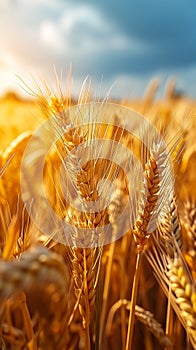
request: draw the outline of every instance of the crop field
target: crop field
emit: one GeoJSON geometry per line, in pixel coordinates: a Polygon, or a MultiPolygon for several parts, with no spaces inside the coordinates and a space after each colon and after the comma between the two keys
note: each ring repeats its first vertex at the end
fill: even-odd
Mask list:
{"type": "Polygon", "coordinates": [[[0,349],[5,350],[135,350],[139,349],[196,350],[196,102],[187,97],[176,94],[173,86],[168,86],[165,95],[158,99],[154,98],[155,89],[152,83],[142,99],[116,101],[108,99],[95,103],[90,88],[83,87],[78,101],[72,99],[69,89],[63,93],[58,83],[54,91],[45,83],[33,91],[34,97],[23,99],[11,92],[0,98],[0,304],[0,349]]]}

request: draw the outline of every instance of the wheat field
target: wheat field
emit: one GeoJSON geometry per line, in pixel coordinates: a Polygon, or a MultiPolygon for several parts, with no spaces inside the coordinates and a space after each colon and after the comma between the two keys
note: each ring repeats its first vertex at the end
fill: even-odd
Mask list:
{"type": "Polygon", "coordinates": [[[196,128],[196,102],[183,96],[177,96],[172,86],[168,86],[165,96],[158,100],[154,98],[154,85],[150,84],[143,98],[136,100],[112,101],[108,98],[96,106],[90,104],[93,99],[90,89],[84,88],[78,100],[73,100],[69,91],[63,92],[58,85],[55,92],[46,84],[32,91],[34,96],[23,100],[13,93],[9,93],[0,99],[0,189],[1,193],[0,200],[0,342],[2,350],[58,350],[91,350],[131,350],[142,349],[189,350],[196,349],[196,188],[195,184],[196,154],[195,132],[196,128]],[[126,121],[129,126],[129,109],[132,117],[135,135],[123,127],[121,111],[125,109],[128,116],[126,121]],[[34,131],[40,128],[48,119],[52,120],[52,131],[45,128],[44,132],[32,136],[34,131]],[[38,178],[40,171],[40,158],[46,150],[42,175],[44,197],[38,178]],[[138,124],[137,114],[150,123],[146,126],[138,124]],[[48,202],[56,216],[48,216],[48,202]],[[25,157],[29,142],[34,151],[25,157]],[[98,202],[101,207],[93,210],[89,205],[98,202]],[[92,140],[101,139],[89,150],[92,140]],[[152,124],[158,131],[158,137],[151,129],[152,124]],[[72,107],[78,118],[72,119],[72,107]],[[104,110],[104,118],[100,121],[99,116],[104,110]],[[49,138],[58,135],[54,142],[49,138]]]}

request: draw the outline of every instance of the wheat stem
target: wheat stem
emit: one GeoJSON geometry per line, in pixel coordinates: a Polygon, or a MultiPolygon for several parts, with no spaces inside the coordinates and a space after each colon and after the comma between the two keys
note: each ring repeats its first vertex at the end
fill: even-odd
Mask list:
{"type": "MultiPolygon", "coordinates": [[[[173,311],[171,303],[171,286],[169,286],[168,301],[167,305],[166,322],[165,334],[169,336],[170,337],[172,336],[173,330],[173,311]]],[[[171,346],[167,347],[165,347],[165,350],[171,350],[171,346]]]]}
{"type": "Polygon", "coordinates": [[[100,333],[99,338],[100,350],[101,348],[101,344],[103,344],[103,340],[104,334],[105,325],[107,310],[107,303],[108,299],[110,282],[112,266],[113,259],[115,246],[115,243],[111,243],[110,246],[109,253],[106,270],[106,274],[103,293],[103,298],[102,311],[100,321],[100,333]]]}
{"type": "Polygon", "coordinates": [[[90,329],[89,331],[90,323],[90,312],[89,297],[89,293],[87,281],[87,273],[88,275],[87,266],[86,249],[83,250],[84,258],[84,288],[85,306],[85,343],[85,348],[86,350],[90,350],[91,349],[90,340],[90,329]]]}
{"type": "Polygon", "coordinates": [[[135,271],[133,283],[131,296],[130,311],[128,325],[128,329],[126,343],[126,350],[131,350],[132,341],[133,335],[134,322],[135,316],[135,308],[137,296],[139,280],[139,276],[141,263],[142,252],[138,252],[137,254],[135,267],[135,271]]]}

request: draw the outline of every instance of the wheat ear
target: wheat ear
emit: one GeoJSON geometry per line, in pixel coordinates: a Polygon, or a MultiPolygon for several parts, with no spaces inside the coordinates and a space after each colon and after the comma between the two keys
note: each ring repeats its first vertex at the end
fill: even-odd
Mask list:
{"type": "Polygon", "coordinates": [[[172,193],[170,202],[159,226],[157,230],[157,239],[162,247],[171,259],[173,258],[176,251],[178,250],[182,251],[183,247],[182,232],[181,226],[178,214],[176,200],[172,193]]]}
{"type": "Polygon", "coordinates": [[[147,243],[150,236],[148,230],[149,232],[149,224],[152,217],[155,213],[154,211],[157,205],[158,200],[160,195],[160,190],[163,174],[166,168],[166,160],[167,160],[165,147],[160,143],[151,153],[148,161],[145,165],[144,178],[145,178],[144,187],[144,196],[141,201],[140,204],[139,214],[135,224],[135,227],[133,231],[133,236],[137,245],[138,250],[142,252],[145,248],[147,243]]]}
{"type": "Polygon", "coordinates": [[[190,276],[187,264],[183,258],[180,248],[181,247],[180,226],[174,224],[174,227],[178,230],[172,231],[171,219],[170,214],[166,216],[169,220],[171,231],[168,231],[168,221],[166,221],[166,225],[163,223],[159,232],[160,237],[156,238],[154,243],[152,252],[147,252],[147,258],[153,268],[156,277],[166,295],[168,296],[172,306],[189,336],[191,342],[194,347],[196,343],[195,330],[195,322],[196,316],[195,312],[196,304],[195,284],[190,276]],[[176,236],[177,240],[175,237],[175,233],[179,231],[176,236]],[[165,234],[161,234],[163,230],[165,234]]]}
{"type": "Polygon", "coordinates": [[[168,264],[168,275],[171,286],[171,289],[175,296],[175,301],[179,308],[181,316],[186,326],[188,334],[190,337],[195,347],[196,345],[196,294],[195,285],[188,276],[184,264],[182,264],[182,260],[175,256],[175,259],[168,264]]]}
{"type": "Polygon", "coordinates": [[[190,199],[185,202],[182,215],[182,225],[184,233],[185,247],[185,252],[186,250],[185,256],[186,260],[190,267],[194,278],[196,277],[196,263],[195,265],[196,259],[196,203],[192,200],[190,199]]]}
{"type": "Polygon", "coordinates": [[[65,340],[67,318],[67,314],[68,278],[68,272],[64,265],[62,258],[58,255],[47,250],[46,248],[38,247],[31,252],[25,253],[21,255],[21,259],[13,262],[7,262],[1,261],[0,268],[0,297],[1,303],[13,295],[17,296],[21,291],[25,291],[26,295],[30,295],[30,300],[34,302],[35,308],[34,312],[38,311],[40,315],[42,328],[44,333],[41,337],[40,342],[45,344],[45,347],[50,348],[52,343],[53,348],[60,349],[62,348],[62,344],[65,340]],[[46,299],[49,304],[45,305],[46,299]],[[60,312],[56,312],[57,309],[62,311],[60,312]]]}
{"type": "MultiPolygon", "coordinates": [[[[164,331],[161,325],[155,318],[153,314],[149,311],[137,305],[135,307],[135,314],[136,318],[148,328],[150,332],[152,332],[162,346],[172,346],[172,345],[171,341],[167,335],[165,335],[164,331]]],[[[117,311],[117,310],[123,306],[125,306],[128,311],[130,308],[130,301],[129,301],[125,299],[121,299],[112,306],[109,312],[106,329],[106,334],[109,336],[114,316],[117,311]]]]}

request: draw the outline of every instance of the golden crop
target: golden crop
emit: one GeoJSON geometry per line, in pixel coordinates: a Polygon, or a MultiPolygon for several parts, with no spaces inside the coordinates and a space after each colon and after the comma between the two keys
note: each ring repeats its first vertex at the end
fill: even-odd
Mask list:
{"type": "MultiPolygon", "coordinates": [[[[106,350],[155,349],[196,349],[196,188],[195,184],[196,152],[195,132],[196,128],[196,102],[182,96],[177,96],[169,89],[164,99],[155,101],[152,86],[143,99],[132,101],[116,101],[115,103],[135,110],[156,126],[167,147],[167,155],[163,144],[154,140],[150,130],[141,130],[141,134],[146,138],[149,148],[137,138],[127,132],[120,123],[120,115],[116,115],[116,110],[111,110],[111,119],[104,118],[103,123],[90,123],[88,119],[83,120],[83,125],[72,124],[69,118],[68,107],[78,104],[64,93],[51,94],[48,85],[45,93],[40,89],[33,100],[23,100],[10,93],[0,100],[0,170],[1,174],[0,183],[0,341],[2,350],[43,349],[59,350],[94,349],[106,350]],[[40,127],[50,116],[54,122],[54,132],[64,132],[46,154],[43,175],[43,181],[46,196],[53,210],[60,219],[70,224],[72,228],[69,238],[56,239],[58,232],[52,232],[48,235],[36,226],[23,200],[21,189],[21,167],[25,150],[32,137],[33,131],[40,127]],[[76,157],[72,152],[78,146],[91,141],[93,137],[108,140],[111,147],[104,147],[105,160],[95,148],[92,159],[86,159],[79,169],[76,157]],[[139,169],[132,159],[130,174],[126,173],[126,158],[122,155],[123,167],[118,165],[116,159],[121,156],[120,145],[134,152],[143,170],[143,181],[137,183],[139,169]],[[89,203],[100,199],[102,193],[104,204],[110,193],[110,202],[100,210],[88,212],[89,203]],[[167,164],[171,161],[175,182],[175,192],[171,197],[168,189],[171,179],[167,164]],[[111,224],[107,234],[114,242],[103,246],[101,242],[106,224],[111,224]],[[59,180],[65,156],[69,156],[68,176],[59,180]],[[129,201],[130,207],[125,220],[116,220],[124,210],[129,201]],[[153,217],[157,217],[157,224],[149,234],[148,226],[153,217]],[[133,197],[128,192],[129,180],[136,184],[133,197]],[[71,199],[76,205],[78,197],[82,202],[82,211],[71,205],[71,199]],[[115,241],[115,236],[125,229],[128,224],[127,233],[115,241]],[[62,180],[65,185],[67,198],[62,188],[62,180]],[[80,234],[80,228],[85,229],[87,233],[80,234]],[[134,218],[134,225],[131,229],[130,222],[134,218]]],[[[39,157],[36,152],[30,159],[24,175],[26,189],[35,187],[34,191],[40,191],[36,181],[36,163],[39,157]],[[35,184],[27,182],[34,173],[35,184]]],[[[36,208],[45,225],[48,219],[43,201],[36,208]]],[[[78,105],[91,101],[90,93],[82,92],[78,105]]],[[[46,134],[39,136],[36,142],[45,142],[46,134]]]]}

